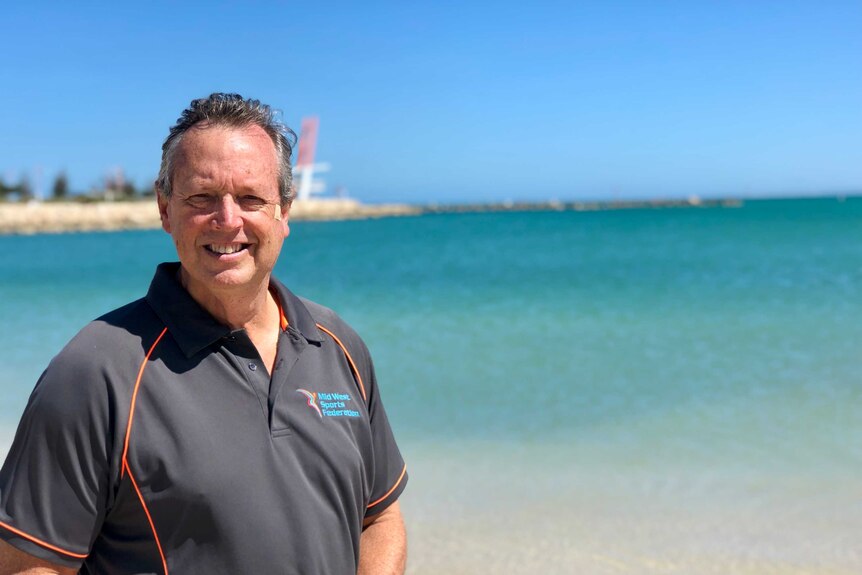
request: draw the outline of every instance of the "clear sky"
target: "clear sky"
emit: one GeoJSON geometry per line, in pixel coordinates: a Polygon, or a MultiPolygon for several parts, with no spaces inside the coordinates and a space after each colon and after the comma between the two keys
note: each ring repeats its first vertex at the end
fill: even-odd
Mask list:
{"type": "Polygon", "coordinates": [[[297,130],[303,115],[320,116],[318,159],[333,164],[326,184],[344,186],[352,196],[367,201],[435,202],[701,196],[750,196],[862,192],[862,1],[658,1],[626,2],[274,2],[18,2],[5,5],[0,16],[0,173],[8,183],[26,173],[45,191],[59,170],[67,170],[73,190],[87,190],[119,165],[139,187],[155,178],[166,131],[191,99],[216,91],[233,91],[262,100],[283,111],[284,120],[297,130]]]}

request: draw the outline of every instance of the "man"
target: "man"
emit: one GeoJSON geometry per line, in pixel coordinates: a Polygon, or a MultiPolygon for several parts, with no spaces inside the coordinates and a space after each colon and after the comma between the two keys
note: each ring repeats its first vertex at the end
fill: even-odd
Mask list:
{"type": "Polygon", "coordinates": [[[406,471],[383,409],[368,351],[359,337],[330,310],[297,297],[270,275],[289,231],[291,133],[275,121],[269,106],[231,94],[214,94],[185,110],[165,141],[157,189],[163,229],[173,237],[180,263],[159,265],[146,297],[104,316],[84,328],[51,363],[34,390],[0,476],[0,573],[114,573],[301,574],[403,573],[407,542],[397,499],[406,484],[406,471]]]}

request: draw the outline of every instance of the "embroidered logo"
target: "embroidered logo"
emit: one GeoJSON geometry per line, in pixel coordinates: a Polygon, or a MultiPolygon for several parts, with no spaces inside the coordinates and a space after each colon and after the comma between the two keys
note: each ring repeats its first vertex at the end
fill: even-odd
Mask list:
{"type": "Polygon", "coordinates": [[[317,412],[320,417],[339,417],[360,418],[360,412],[354,409],[350,409],[348,406],[353,400],[349,394],[330,392],[310,392],[304,389],[297,389],[298,392],[305,396],[307,405],[317,412]]]}
{"type": "Polygon", "coordinates": [[[318,404],[317,394],[308,391],[303,389],[298,389],[297,391],[306,397],[306,401],[308,406],[314,410],[321,418],[324,417],[318,404]]]}

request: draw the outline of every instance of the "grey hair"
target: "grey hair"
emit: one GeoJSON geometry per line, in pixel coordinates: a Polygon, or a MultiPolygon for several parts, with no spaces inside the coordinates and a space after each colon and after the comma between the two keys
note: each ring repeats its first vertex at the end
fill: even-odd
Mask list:
{"type": "Polygon", "coordinates": [[[263,129],[271,137],[278,159],[278,182],[280,199],[283,206],[290,206],[296,193],[292,183],[291,153],[298,138],[292,130],[276,119],[277,113],[269,106],[255,99],[245,99],[238,94],[222,93],[213,93],[209,97],[193,100],[188,108],[183,111],[162,146],[162,159],[156,186],[159,192],[166,197],[170,197],[172,190],[172,179],[176,152],[186,132],[198,123],[205,122],[210,126],[217,126],[239,128],[255,125],[263,129]]]}

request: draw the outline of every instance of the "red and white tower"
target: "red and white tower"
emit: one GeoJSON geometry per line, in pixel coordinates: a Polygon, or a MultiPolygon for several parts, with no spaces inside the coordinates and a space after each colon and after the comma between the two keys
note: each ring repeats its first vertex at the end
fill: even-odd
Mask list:
{"type": "Polygon", "coordinates": [[[315,173],[327,172],[329,165],[325,163],[314,164],[319,120],[317,116],[303,118],[298,145],[297,160],[293,170],[294,176],[299,178],[297,200],[306,200],[314,194],[322,193],[325,189],[325,182],[313,179],[315,173]]]}

